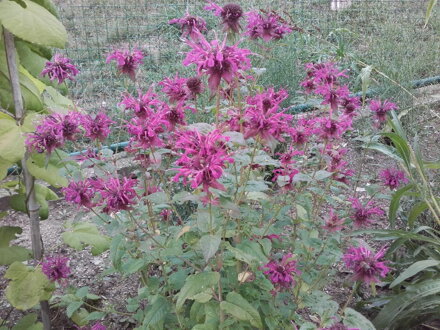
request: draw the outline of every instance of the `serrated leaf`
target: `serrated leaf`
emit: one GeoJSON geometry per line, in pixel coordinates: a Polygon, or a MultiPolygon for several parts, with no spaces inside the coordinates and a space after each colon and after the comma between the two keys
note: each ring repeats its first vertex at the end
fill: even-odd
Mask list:
{"type": "Polygon", "coordinates": [[[4,247],[0,248],[0,265],[8,265],[14,263],[12,262],[20,261],[20,262],[28,260],[32,257],[32,251],[23,247],[19,246],[12,246],[8,247],[4,247]]]}
{"type": "Polygon", "coordinates": [[[426,269],[427,268],[437,266],[440,264],[440,261],[436,260],[423,260],[414,263],[410,266],[403,272],[390,284],[390,288],[392,288],[409,278],[426,269]]]}
{"type": "Polygon", "coordinates": [[[150,327],[158,324],[163,321],[169,312],[170,308],[170,304],[164,296],[157,295],[152,298],[150,303],[146,310],[145,318],[144,319],[142,325],[146,330],[150,327]]]}
{"type": "Polygon", "coordinates": [[[206,263],[213,256],[214,256],[217,251],[219,247],[221,242],[221,238],[219,236],[211,235],[206,235],[202,237],[201,237],[198,243],[199,247],[203,254],[206,263]]]}
{"type": "Polygon", "coordinates": [[[376,329],[372,323],[364,316],[358,312],[350,308],[346,308],[345,310],[343,322],[345,326],[352,328],[357,328],[361,330],[376,330],[376,329]]]}
{"type": "Polygon", "coordinates": [[[79,310],[75,311],[71,317],[72,321],[80,327],[86,325],[88,322],[88,318],[89,312],[84,308],[80,308],[79,310]]]}
{"type": "Polygon", "coordinates": [[[59,48],[64,48],[67,38],[67,33],[61,22],[47,10],[41,6],[33,2],[24,0],[26,4],[26,9],[16,3],[11,1],[4,1],[0,2],[0,21],[2,25],[12,33],[24,40],[41,45],[49,46],[59,48]]]}
{"type": "Polygon", "coordinates": [[[100,234],[96,226],[90,223],[84,222],[82,223],[77,223],[72,226],[71,231],[62,233],[63,241],[74,249],[79,250],[83,249],[84,245],[91,245],[92,249],[91,251],[94,256],[100,254],[109,248],[110,244],[110,238],[104,235],[100,234]]]}
{"type": "Polygon", "coordinates": [[[237,260],[243,261],[250,265],[256,265],[267,264],[268,260],[263,251],[261,246],[256,242],[252,241],[245,241],[233,247],[229,244],[226,245],[226,248],[232,252],[237,260]]]}
{"type": "Polygon", "coordinates": [[[70,110],[74,108],[74,104],[72,100],[64,96],[54,88],[50,86],[46,86],[43,93],[43,100],[48,109],[52,112],[66,114],[70,110]]]}
{"type": "Polygon", "coordinates": [[[204,272],[188,276],[183,287],[177,296],[176,309],[180,310],[187,299],[193,299],[191,298],[199,293],[203,292],[207,289],[212,287],[216,287],[220,278],[220,274],[217,272],[204,272]]]}
{"type": "Polygon", "coordinates": [[[41,272],[41,266],[34,268],[28,267],[19,262],[14,262],[8,269],[5,274],[4,277],[11,280],[6,290],[6,296],[11,305],[20,310],[26,310],[32,308],[41,301],[48,300],[51,296],[55,288],[54,284],[48,280],[48,278],[41,272]]]}
{"type": "Polygon", "coordinates": [[[245,299],[239,294],[235,292],[230,292],[226,297],[226,301],[222,301],[219,307],[227,313],[231,315],[236,319],[240,321],[250,321],[251,325],[261,330],[263,327],[260,315],[256,309],[245,299]]]}
{"type": "Polygon", "coordinates": [[[66,309],[66,313],[69,318],[71,318],[74,312],[75,312],[83,305],[83,301],[74,301],[70,303],[69,304],[66,309]]]}
{"type": "Polygon", "coordinates": [[[4,226],[0,227],[0,248],[7,247],[9,246],[10,241],[15,239],[17,238],[17,234],[21,234],[22,233],[22,229],[21,227],[11,226],[4,226]]]}

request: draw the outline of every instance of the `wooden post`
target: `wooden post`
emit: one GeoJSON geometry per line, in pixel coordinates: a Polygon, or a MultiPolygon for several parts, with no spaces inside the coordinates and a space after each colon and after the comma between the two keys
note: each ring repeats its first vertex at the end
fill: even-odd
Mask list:
{"type": "MultiPolygon", "coordinates": [[[[26,206],[31,226],[31,234],[32,248],[34,259],[42,260],[43,256],[43,244],[40,231],[39,205],[37,201],[34,186],[35,178],[28,172],[26,161],[28,157],[28,153],[26,152],[25,156],[21,161],[25,184],[26,192],[26,206]]],[[[15,111],[15,117],[18,124],[21,125],[25,115],[19,80],[19,74],[17,66],[15,44],[13,35],[3,27],[3,34],[10,81],[13,96],[15,111]]],[[[45,330],[50,330],[50,325],[49,306],[47,301],[43,301],[40,303],[41,311],[41,316],[45,330]]]]}

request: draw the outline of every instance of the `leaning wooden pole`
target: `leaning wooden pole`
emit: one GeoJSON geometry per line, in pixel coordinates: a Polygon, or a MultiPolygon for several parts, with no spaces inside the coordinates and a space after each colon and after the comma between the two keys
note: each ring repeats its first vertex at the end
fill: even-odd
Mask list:
{"type": "MultiPolygon", "coordinates": [[[[40,231],[39,205],[37,201],[34,186],[35,178],[28,172],[26,161],[28,156],[27,152],[21,162],[26,191],[26,207],[30,219],[32,248],[34,258],[41,261],[43,257],[43,244],[40,231]]],[[[19,74],[17,64],[15,43],[13,34],[12,34],[3,27],[3,32],[6,55],[12,92],[13,96],[15,111],[15,117],[18,124],[21,125],[25,115],[19,80],[19,74]]],[[[50,323],[49,306],[47,301],[40,302],[41,312],[41,316],[45,330],[50,330],[50,323]]]]}

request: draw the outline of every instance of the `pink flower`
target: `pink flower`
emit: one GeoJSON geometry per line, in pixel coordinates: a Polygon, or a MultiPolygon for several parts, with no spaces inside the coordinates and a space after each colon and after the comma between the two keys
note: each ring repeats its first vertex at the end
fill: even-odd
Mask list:
{"type": "Polygon", "coordinates": [[[179,77],[178,73],[176,73],[176,77],[172,78],[167,77],[157,85],[163,86],[162,91],[163,92],[168,95],[170,103],[174,103],[184,101],[188,98],[188,94],[189,94],[185,88],[188,79],[179,77]]]}
{"type": "Polygon", "coordinates": [[[159,110],[164,106],[164,102],[159,99],[157,94],[153,93],[151,88],[143,95],[139,90],[138,95],[138,99],[129,94],[124,95],[123,100],[118,105],[124,105],[126,110],[132,110],[137,117],[144,118],[151,115],[159,110]]]}
{"type": "Polygon", "coordinates": [[[282,39],[284,35],[293,32],[292,28],[287,24],[285,22],[281,17],[274,13],[266,13],[264,16],[256,11],[252,11],[247,13],[246,14],[248,18],[248,26],[247,24],[245,35],[249,36],[252,39],[256,39],[260,38],[267,42],[271,40],[277,40],[282,39]]]}
{"type": "Polygon", "coordinates": [[[90,330],[105,330],[107,329],[106,326],[105,326],[99,322],[96,323],[92,326],[90,330]]]}
{"type": "Polygon", "coordinates": [[[107,138],[110,133],[110,125],[114,123],[113,121],[109,119],[107,115],[102,112],[100,112],[93,117],[90,115],[83,116],[81,119],[81,123],[86,132],[85,131],[85,136],[93,140],[98,140],[102,142],[107,138]]]}
{"type": "Polygon", "coordinates": [[[54,121],[52,117],[47,117],[41,124],[37,126],[35,132],[28,134],[25,143],[29,149],[41,153],[47,152],[49,155],[54,149],[62,147],[64,144],[63,128],[58,121],[54,121]]]}
{"type": "Polygon", "coordinates": [[[228,138],[221,135],[217,129],[206,134],[202,134],[195,130],[193,131],[186,131],[180,134],[176,143],[176,147],[185,151],[175,163],[181,167],[176,169],[178,172],[173,179],[176,183],[183,176],[183,183],[187,184],[189,180],[191,183],[191,188],[195,189],[201,185],[209,200],[212,193],[208,190],[211,188],[222,190],[226,189],[218,180],[222,176],[224,167],[226,162],[232,163],[233,159],[229,157],[226,151],[226,142],[228,138]]]}
{"type": "Polygon", "coordinates": [[[271,281],[277,290],[284,288],[292,288],[295,284],[294,276],[300,274],[300,272],[297,268],[297,261],[293,259],[293,256],[290,252],[282,257],[281,261],[272,260],[262,268],[268,268],[263,273],[269,276],[270,281],[271,281]]]}
{"type": "Polygon", "coordinates": [[[168,209],[165,209],[160,212],[160,214],[161,216],[164,221],[169,221],[173,213],[173,211],[168,209]]]}
{"type": "Polygon", "coordinates": [[[90,180],[86,179],[81,181],[70,181],[68,186],[62,189],[66,201],[82,206],[89,208],[93,207],[94,205],[92,201],[95,195],[95,190],[90,180]]]}
{"type": "Polygon", "coordinates": [[[347,267],[351,269],[354,273],[354,280],[364,282],[368,284],[374,282],[378,282],[380,278],[384,278],[390,270],[390,268],[386,266],[387,262],[378,261],[384,256],[385,252],[385,246],[378,252],[373,256],[373,252],[364,247],[350,247],[346,253],[344,254],[343,259],[347,267]]]}
{"type": "Polygon", "coordinates": [[[137,195],[133,187],[137,185],[137,180],[124,177],[121,179],[112,177],[105,181],[101,180],[97,180],[93,182],[95,188],[100,194],[102,199],[101,203],[105,205],[103,212],[108,213],[117,212],[123,210],[129,210],[132,204],[133,206],[137,202],[133,200],[137,197],[137,195]]]}
{"type": "Polygon", "coordinates": [[[286,166],[286,167],[273,170],[274,177],[273,177],[272,181],[274,182],[278,182],[282,186],[282,190],[286,191],[290,191],[294,188],[293,184],[293,180],[295,176],[299,173],[299,170],[291,166],[286,166]]]}
{"type": "Polygon", "coordinates": [[[239,23],[239,19],[243,16],[243,12],[242,8],[238,5],[233,3],[227,4],[223,7],[221,7],[211,1],[208,1],[210,4],[204,7],[205,10],[209,10],[213,11],[215,16],[219,16],[222,18],[222,22],[224,26],[225,31],[229,30],[235,32],[233,33],[238,33],[241,27],[239,23]]]}
{"type": "Polygon", "coordinates": [[[394,110],[397,110],[398,108],[396,104],[388,101],[389,100],[384,100],[383,103],[379,100],[371,100],[370,103],[370,110],[375,113],[375,116],[379,123],[382,122],[386,121],[386,116],[387,112],[394,110]]]}
{"type": "Polygon", "coordinates": [[[183,62],[184,65],[187,66],[193,63],[197,65],[197,70],[198,74],[206,74],[209,76],[208,81],[208,85],[211,91],[216,91],[220,84],[221,79],[225,80],[229,85],[233,82],[234,78],[239,76],[239,70],[246,70],[250,68],[250,59],[247,57],[251,54],[250,50],[238,48],[236,45],[228,46],[226,44],[226,38],[221,44],[218,40],[214,40],[209,43],[200,33],[198,42],[187,41],[188,44],[192,49],[187,55],[183,62]]]}
{"type": "Polygon", "coordinates": [[[182,37],[184,38],[188,36],[192,39],[195,40],[197,39],[199,34],[194,31],[197,30],[198,32],[202,32],[207,30],[206,25],[206,23],[202,18],[194,16],[191,15],[187,12],[184,17],[173,19],[169,21],[169,24],[176,24],[180,26],[182,31],[182,37]]]}
{"type": "Polygon", "coordinates": [[[387,186],[392,190],[398,188],[401,184],[405,184],[409,182],[407,178],[406,179],[405,174],[404,172],[394,168],[390,168],[388,169],[384,169],[384,170],[380,172],[380,176],[384,185],[387,186]]]}
{"type": "Polygon", "coordinates": [[[53,58],[53,61],[47,61],[44,68],[41,73],[41,76],[48,76],[51,81],[57,79],[59,84],[63,83],[67,79],[74,80],[73,76],[76,76],[79,72],[75,65],[72,64],[70,59],[66,57],[59,53],[56,53],[53,58]]]}
{"type": "Polygon", "coordinates": [[[203,85],[201,79],[198,77],[190,77],[192,78],[188,78],[186,82],[186,86],[189,92],[189,97],[190,99],[194,99],[200,94],[203,92],[203,85]]]}
{"type": "Polygon", "coordinates": [[[269,89],[268,91],[254,96],[247,99],[248,106],[245,111],[244,115],[245,125],[245,133],[244,137],[247,138],[258,136],[264,141],[272,145],[277,141],[284,142],[283,134],[287,134],[289,131],[291,121],[293,117],[292,115],[285,114],[284,111],[279,111],[279,105],[287,96],[287,91],[282,90],[276,94],[273,89],[269,89]]]}
{"type": "Polygon", "coordinates": [[[53,281],[57,281],[60,283],[65,279],[67,279],[71,272],[70,268],[68,266],[69,258],[65,257],[58,256],[56,257],[47,257],[42,263],[42,272],[46,275],[49,280],[53,281]]]}
{"type": "Polygon", "coordinates": [[[362,205],[358,198],[348,198],[352,203],[352,209],[353,213],[352,213],[351,217],[354,222],[355,227],[360,227],[368,225],[374,221],[374,216],[382,216],[384,213],[384,211],[378,207],[376,207],[373,200],[368,201],[366,205],[362,205]]]}
{"type": "Polygon", "coordinates": [[[172,131],[176,126],[177,125],[186,125],[185,118],[185,110],[189,109],[193,110],[192,108],[188,106],[183,102],[179,102],[178,104],[171,106],[165,106],[162,112],[164,117],[168,122],[168,126],[172,131]]]}
{"type": "Polygon", "coordinates": [[[160,134],[164,133],[169,125],[167,120],[164,119],[162,114],[152,113],[151,115],[145,118],[141,118],[137,117],[133,118],[127,125],[127,129],[129,134],[133,136],[130,139],[130,145],[135,148],[147,149],[160,147],[164,146],[164,144],[160,137],[160,134]]]}
{"type": "Polygon", "coordinates": [[[314,130],[315,120],[313,119],[309,119],[300,118],[294,126],[289,129],[289,134],[292,140],[292,142],[298,145],[301,145],[307,142],[309,137],[310,136],[314,133],[315,129],[314,130]]]}
{"type": "Polygon", "coordinates": [[[348,116],[338,118],[338,120],[327,117],[321,117],[316,119],[316,122],[318,125],[316,132],[322,139],[327,140],[339,139],[347,130],[351,128],[352,119],[348,116]]]}
{"type": "Polygon", "coordinates": [[[326,219],[325,224],[322,228],[330,232],[336,232],[342,230],[344,227],[345,218],[339,218],[334,209],[330,209],[328,217],[326,219]]]}
{"type": "Polygon", "coordinates": [[[127,50],[116,50],[109,54],[106,59],[106,63],[110,63],[113,59],[116,62],[118,70],[122,74],[128,75],[130,79],[134,81],[136,77],[136,71],[139,65],[143,63],[144,54],[139,50],[135,49],[131,52],[127,50]]]}
{"type": "Polygon", "coordinates": [[[349,91],[347,86],[338,86],[330,84],[324,84],[319,86],[315,89],[315,93],[323,96],[324,100],[321,104],[326,105],[324,104],[329,104],[332,111],[337,111],[342,99],[349,97],[349,91]]]}
{"type": "Polygon", "coordinates": [[[361,104],[359,97],[342,97],[344,98],[340,99],[340,105],[341,105],[343,109],[345,114],[350,116],[354,116],[356,115],[355,111],[360,108],[361,104]]]}

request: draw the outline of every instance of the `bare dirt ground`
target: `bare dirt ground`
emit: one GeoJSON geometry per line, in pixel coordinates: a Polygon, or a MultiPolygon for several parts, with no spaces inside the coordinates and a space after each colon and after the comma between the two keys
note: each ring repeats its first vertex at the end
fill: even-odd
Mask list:
{"type": "MultiPolygon", "coordinates": [[[[139,284],[136,276],[124,278],[117,274],[107,275],[101,274],[111,265],[108,252],[98,256],[92,256],[89,250],[77,251],[68,247],[62,242],[61,235],[64,231],[64,225],[78,214],[78,209],[62,200],[51,202],[50,218],[41,222],[41,229],[46,255],[61,254],[70,258],[70,266],[72,273],[69,279],[69,283],[77,288],[85,286],[89,286],[91,292],[101,297],[96,307],[103,309],[110,305],[115,306],[117,311],[124,313],[127,299],[136,295],[139,284]]],[[[349,150],[348,161],[356,172],[363,166],[362,184],[358,186],[361,197],[364,192],[364,185],[377,183],[377,174],[381,169],[397,165],[393,161],[378,152],[361,149],[358,142],[348,137],[345,142],[349,150]]],[[[419,136],[423,154],[430,160],[440,159],[440,104],[430,105],[430,111],[424,110],[420,123],[422,129],[419,136]]],[[[30,247],[29,222],[26,215],[8,210],[8,215],[0,220],[0,226],[20,226],[24,232],[11,244],[30,247]]],[[[13,326],[27,311],[23,313],[12,308],[6,300],[4,293],[8,283],[3,277],[6,267],[0,266],[0,319],[6,319],[6,326],[13,326]]],[[[350,291],[350,287],[344,285],[346,279],[349,275],[340,268],[340,273],[336,282],[326,288],[327,293],[331,294],[337,302],[344,303],[350,291]]],[[[132,329],[134,325],[127,316],[111,312],[102,322],[110,329],[132,329]]],[[[52,309],[52,316],[53,329],[77,329],[71,320],[65,316],[65,311],[61,309],[52,309]]],[[[378,228],[385,228],[389,225],[385,216],[374,225],[378,228]]],[[[387,210],[388,200],[381,200],[380,205],[387,210]]],[[[438,89],[432,88],[434,95],[440,94],[440,85],[438,89]]],[[[374,242],[368,241],[374,247],[378,247],[374,242]]],[[[88,218],[86,213],[84,220],[88,218]]],[[[2,207],[0,202],[0,212],[2,207]]]]}

